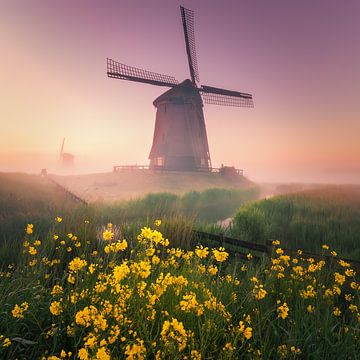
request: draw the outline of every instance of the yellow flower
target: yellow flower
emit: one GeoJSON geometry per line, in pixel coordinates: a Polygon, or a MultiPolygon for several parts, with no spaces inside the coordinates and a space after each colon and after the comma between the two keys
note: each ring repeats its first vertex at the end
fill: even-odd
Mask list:
{"type": "Polygon", "coordinates": [[[192,292],[188,294],[184,295],[181,301],[180,302],[180,309],[186,312],[190,312],[192,311],[195,313],[199,316],[203,314],[203,309],[202,305],[199,304],[196,298],[196,294],[192,292]]]}
{"type": "Polygon", "coordinates": [[[219,249],[214,249],[212,250],[214,257],[218,262],[222,262],[226,261],[229,255],[229,253],[227,253],[223,247],[219,247],[219,249]]]}
{"type": "Polygon", "coordinates": [[[110,356],[107,352],[105,348],[106,347],[100,347],[97,352],[96,355],[96,359],[103,360],[110,360],[110,356]]]}
{"type": "Polygon", "coordinates": [[[35,240],[34,245],[35,246],[40,246],[41,245],[41,241],[39,240],[35,240]]]}
{"type": "Polygon", "coordinates": [[[325,244],[323,244],[322,247],[324,250],[328,250],[329,248],[329,246],[325,244]]]}
{"type": "Polygon", "coordinates": [[[353,269],[346,269],[345,271],[345,275],[349,277],[353,277],[357,274],[356,273],[353,269]]]}
{"type": "Polygon", "coordinates": [[[159,264],[161,260],[160,259],[158,256],[154,255],[152,258],[152,263],[155,265],[159,264]]]}
{"type": "Polygon", "coordinates": [[[339,316],[341,315],[341,310],[337,307],[335,307],[333,311],[333,314],[338,317],[339,316]]]}
{"type": "Polygon", "coordinates": [[[278,314],[278,317],[282,317],[280,318],[285,319],[288,315],[289,307],[288,307],[286,302],[285,301],[282,305],[278,306],[277,310],[278,314]]]}
{"type": "Polygon", "coordinates": [[[178,322],[177,318],[173,318],[171,322],[167,320],[163,323],[163,326],[160,335],[166,346],[170,346],[170,343],[176,343],[174,344],[178,346],[178,351],[180,352],[184,350],[186,346],[187,342],[187,335],[182,322],[178,322]]]}
{"type": "Polygon", "coordinates": [[[279,345],[277,349],[278,354],[280,359],[285,359],[287,356],[288,351],[287,346],[288,345],[282,344],[284,345],[279,345]]]}
{"type": "Polygon", "coordinates": [[[223,348],[224,352],[225,351],[233,352],[235,349],[229,341],[228,344],[227,342],[223,348]]]}
{"type": "Polygon", "coordinates": [[[161,221],[162,220],[158,219],[154,221],[154,225],[158,227],[161,225],[161,221]]]}
{"type": "Polygon", "coordinates": [[[85,348],[81,348],[78,353],[78,356],[80,360],[88,360],[89,358],[87,350],[85,348]]]}
{"type": "Polygon", "coordinates": [[[52,291],[51,290],[51,295],[56,296],[56,295],[60,295],[62,293],[63,289],[60,285],[54,285],[52,291]]]}
{"type": "Polygon", "coordinates": [[[208,272],[212,275],[215,276],[218,272],[218,268],[214,265],[210,265],[208,268],[208,272]]]}
{"type": "Polygon", "coordinates": [[[69,274],[67,280],[70,284],[75,284],[75,277],[71,274],[69,274]]]}
{"type": "Polygon", "coordinates": [[[86,260],[83,260],[78,257],[76,257],[70,262],[68,266],[71,271],[76,272],[77,272],[87,266],[87,264],[86,260]]]}
{"type": "Polygon", "coordinates": [[[137,343],[131,345],[127,345],[125,349],[125,353],[126,357],[127,360],[138,360],[145,359],[146,353],[146,348],[144,345],[144,341],[139,339],[137,339],[137,343]]]}
{"type": "Polygon", "coordinates": [[[339,285],[343,285],[343,283],[344,283],[346,279],[345,276],[340,274],[341,273],[336,272],[334,273],[335,281],[335,282],[339,284],[339,285]]]}
{"type": "Polygon", "coordinates": [[[128,267],[127,262],[123,262],[121,265],[117,266],[114,267],[113,272],[113,276],[115,280],[116,281],[118,282],[125,278],[130,272],[130,268],[128,267]]]}
{"type": "Polygon", "coordinates": [[[191,360],[201,360],[201,354],[196,350],[191,350],[191,360]]]}
{"type": "Polygon", "coordinates": [[[23,302],[20,306],[16,304],[13,309],[12,312],[13,317],[21,319],[22,318],[24,318],[24,312],[28,310],[29,306],[27,302],[23,302]]]}
{"type": "Polygon", "coordinates": [[[29,254],[32,255],[36,255],[37,254],[37,250],[32,246],[30,246],[28,250],[29,254]]]}
{"type": "Polygon", "coordinates": [[[300,354],[301,352],[300,348],[296,348],[295,346],[291,346],[290,351],[294,354],[300,354]]]}
{"type": "Polygon", "coordinates": [[[51,313],[52,314],[56,316],[60,315],[62,311],[62,306],[60,302],[58,301],[53,301],[50,306],[49,309],[51,313]]]}
{"type": "Polygon", "coordinates": [[[316,293],[316,292],[313,286],[312,285],[308,285],[306,288],[306,290],[300,290],[300,296],[305,299],[310,298],[311,298],[315,297],[316,293]]]}
{"type": "Polygon", "coordinates": [[[203,245],[199,245],[201,246],[196,246],[195,253],[198,257],[202,259],[207,257],[209,253],[208,247],[205,247],[204,249],[203,245]]]}
{"type": "Polygon", "coordinates": [[[312,305],[308,305],[307,307],[307,311],[310,313],[313,313],[315,309],[316,308],[312,305]]]}
{"type": "Polygon", "coordinates": [[[8,338],[4,338],[3,341],[2,345],[3,347],[7,347],[11,345],[11,340],[8,338]]]}
{"type": "Polygon", "coordinates": [[[244,322],[242,321],[240,321],[239,324],[239,332],[244,335],[244,336],[247,340],[251,339],[252,335],[252,328],[250,327],[245,326],[244,322]]]}
{"type": "Polygon", "coordinates": [[[112,240],[114,236],[114,234],[111,230],[107,229],[103,232],[103,239],[107,241],[112,240]]]}
{"type": "Polygon", "coordinates": [[[58,216],[55,218],[56,223],[57,222],[58,223],[62,222],[62,218],[58,216]]]}
{"type": "Polygon", "coordinates": [[[263,285],[259,284],[261,285],[255,285],[254,290],[253,288],[253,293],[256,299],[259,300],[263,299],[267,295],[267,291],[263,288],[263,285]]]}
{"type": "Polygon", "coordinates": [[[280,245],[280,241],[278,240],[274,240],[273,242],[272,240],[272,245],[276,246],[280,245]]]}
{"type": "Polygon", "coordinates": [[[107,241],[109,241],[113,239],[114,235],[114,234],[111,230],[107,229],[103,232],[103,239],[107,241]]]}
{"type": "Polygon", "coordinates": [[[141,261],[132,263],[130,267],[132,272],[137,275],[144,279],[150,276],[151,272],[151,263],[147,260],[145,261],[141,261]]]}
{"type": "Polygon", "coordinates": [[[31,233],[32,235],[33,231],[34,225],[32,224],[27,224],[26,231],[26,233],[30,235],[31,233]]]}
{"type": "Polygon", "coordinates": [[[340,266],[345,267],[350,267],[350,264],[349,263],[344,261],[345,260],[340,259],[338,262],[340,266]]]}

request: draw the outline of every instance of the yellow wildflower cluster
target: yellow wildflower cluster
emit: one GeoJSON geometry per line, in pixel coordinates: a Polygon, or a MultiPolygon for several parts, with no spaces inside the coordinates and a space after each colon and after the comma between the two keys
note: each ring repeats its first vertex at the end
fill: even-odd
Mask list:
{"type": "Polygon", "coordinates": [[[24,313],[28,310],[29,306],[28,302],[23,302],[23,303],[19,305],[17,304],[16,303],[12,311],[12,314],[14,318],[18,318],[19,319],[24,318],[24,313]]]}
{"type": "MultiPolygon", "coordinates": [[[[295,342],[298,323],[305,317],[306,322],[322,319],[330,326],[337,329],[336,335],[341,342],[347,334],[355,339],[358,333],[360,321],[359,281],[349,263],[333,258],[336,269],[330,272],[324,261],[306,259],[300,250],[295,256],[289,256],[277,240],[273,241],[274,257],[258,266],[250,253],[245,262],[231,262],[229,254],[223,247],[211,248],[200,244],[192,250],[169,246],[169,241],[157,230],[144,226],[136,240],[115,240],[119,232],[116,225],[109,224],[95,231],[88,239],[81,229],[77,233],[82,242],[81,246],[75,245],[80,241],[74,233],[62,233],[59,219],[55,221],[57,234],[52,234],[49,243],[26,234],[23,252],[27,265],[18,272],[35,278],[28,290],[33,295],[21,298],[29,301],[8,308],[9,317],[16,317],[15,323],[29,328],[37,315],[36,300],[46,310],[39,322],[44,328],[34,336],[34,352],[38,358],[54,360],[71,358],[108,360],[113,358],[140,359],[152,358],[159,359],[245,358],[260,359],[269,348],[267,343],[263,348],[262,339],[273,340],[271,357],[296,358],[307,352],[295,342]],[[32,310],[27,317],[29,302],[32,310]]],[[[15,358],[23,358],[12,343],[17,334],[0,335],[0,357],[5,358],[10,354],[15,358]]],[[[18,273],[10,271],[0,279],[12,279],[18,273]]],[[[309,328],[309,336],[318,339],[318,332],[309,328]]],[[[160,226],[162,221],[156,220],[155,226],[160,226]]],[[[14,300],[3,303],[15,304],[14,300]]]]}
{"type": "Polygon", "coordinates": [[[125,239],[121,241],[119,240],[110,244],[105,246],[104,250],[106,254],[113,253],[117,253],[117,252],[126,250],[128,246],[127,242],[125,239]]]}
{"type": "Polygon", "coordinates": [[[203,245],[199,245],[201,246],[196,246],[195,253],[200,259],[203,259],[207,257],[209,253],[209,251],[208,247],[203,247],[203,245]]]}
{"type": "Polygon", "coordinates": [[[0,335],[0,349],[1,347],[5,348],[10,346],[11,344],[11,340],[9,338],[2,335],[0,335]]]}
{"type": "Polygon", "coordinates": [[[188,335],[184,328],[183,323],[178,321],[175,317],[170,321],[166,320],[163,324],[162,329],[160,334],[162,339],[166,346],[174,345],[180,353],[184,350],[187,344],[188,335]]]}
{"type": "Polygon", "coordinates": [[[222,262],[226,261],[229,255],[229,253],[227,253],[223,247],[219,247],[219,249],[214,249],[212,250],[214,257],[218,262],[222,262]]]}
{"type": "MultiPolygon", "coordinates": [[[[278,317],[283,319],[287,318],[289,310],[289,308],[286,302],[282,303],[284,304],[278,306],[277,309],[278,317]]],[[[278,305],[280,302],[281,301],[278,301],[278,305]]]]}

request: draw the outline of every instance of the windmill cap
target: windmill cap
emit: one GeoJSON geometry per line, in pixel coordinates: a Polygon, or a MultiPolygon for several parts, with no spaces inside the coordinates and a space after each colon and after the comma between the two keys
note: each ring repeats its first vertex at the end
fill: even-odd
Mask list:
{"type": "Polygon", "coordinates": [[[194,85],[191,80],[187,79],[179,84],[174,86],[154,100],[153,104],[156,108],[161,102],[166,102],[183,104],[189,102],[193,102],[194,100],[202,105],[202,100],[198,90],[194,85]]]}

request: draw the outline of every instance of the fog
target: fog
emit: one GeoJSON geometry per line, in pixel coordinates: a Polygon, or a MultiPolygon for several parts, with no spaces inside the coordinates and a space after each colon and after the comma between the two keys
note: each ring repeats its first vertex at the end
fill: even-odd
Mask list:
{"type": "MultiPolygon", "coordinates": [[[[112,172],[113,166],[120,165],[148,165],[148,161],[126,161],[123,157],[108,153],[91,155],[92,154],[75,154],[74,162],[72,166],[65,166],[60,162],[59,153],[54,152],[50,153],[31,152],[25,153],[7,153],[0,154],[0,172],[21,172],[35,174],[39,174],[44,167],[50,173],[61,175],[72,175],[98,173],[107,173],[112,172]]],[[[347,184],[360,184],[360,167],[342,168],[329,168],[302,166],[286,166],[263,164],[252,164],[249,162],[246,167],[236,166],[243,169],[245,176],[254,182],[295,183],[347,184]]],[[[231,166],[235,164],[224,161],[223,164],[231,166]]],[[[222,165],[220,164],[214,164],[214,167],[222,165]]]]}

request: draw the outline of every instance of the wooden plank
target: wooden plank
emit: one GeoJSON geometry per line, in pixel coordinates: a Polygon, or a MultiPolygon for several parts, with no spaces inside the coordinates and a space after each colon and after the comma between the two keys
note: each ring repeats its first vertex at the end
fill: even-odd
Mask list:
{"type": "Polygon", "coordinates": [[[261,252],[266,253],[268,252],[268,248],[266,245],[262,244],[254,243],[238,239],[228,237],[216,234],[206,233],[208,232],[196,231],[195,229],[194,233],[198,235],[199,237],[203,238],[207,238],[216,241],[221,243],[219,244],[227,244],[252,250],[261,252]]]}

